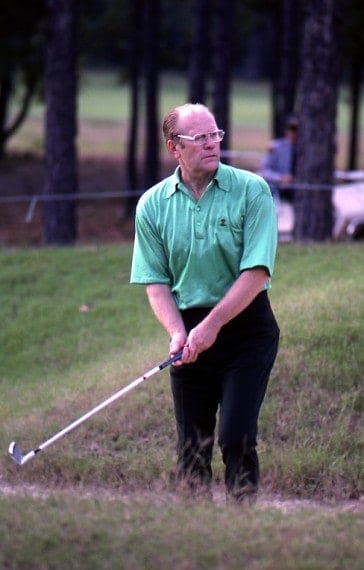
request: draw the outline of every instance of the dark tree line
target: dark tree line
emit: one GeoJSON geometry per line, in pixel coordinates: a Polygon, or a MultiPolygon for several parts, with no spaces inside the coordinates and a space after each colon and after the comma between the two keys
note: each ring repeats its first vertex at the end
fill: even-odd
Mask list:
{"type": "MultiPolygon", "coordinates": [[[[77,192],[77,160],[75,142],[77,131],[77,57],[81,54],[96,58],[105,58],[125,67],[130,84],[130,124],[127,161],[130,189],[138,190],[154,183],[158,177],[160,119],[158,113],[159,77],[161,69],[172,67],[186,70],[189,80],[187,100],[206,102],[212,107],[219,125],[230,133],[230,88],[232,75],[241,69],[244,54],[254,30],[261,43],[271,43],[268,67],[272,86],[272,134],[279,135],[285,116],[295,110],[305,120],[300,145],[299,180],[306,184],[317,182],[330,185],[332,180],[338,78],[343,54],[350,63],[352,94],[352,124],[351,151],[357,154],[357,136],[362,66],[364,52],[360,21],[363,10],[359,0],[324,0],[320,2],[293,0],[209,0],[188,0],[182,5],[171,6],[166,0],[95,0],[91,2],[66,0],[39,0],[27,3],[29,7],[26,34],[17,19],[10,0],[1,0],[4,5],[4,13],[12,23],[12,37],[18,38],[17,50],[10,50],[12,57],[7,60],[4,49],[0,61],[0,151],[26,111],[38,81],[42,76],[40,50],[34,50],[34,60],[29,64],[30,46],[44,44],[44,90],[47,110],[46,121],[46,175],[45,192],[47,196],[77,192]],[[14,124],[9,125],[8,112],[14,81],[20,74],[24,88],[24,102],[14,124]],[[144,124],[144,155],[143,176],[139,176],[140,166],[137,159],[138,135],[141,120],[144,124]],[[266,22],[266,30],[262,36],[260,22],[266,22]]],[[[77,234],[76,208],[72,202],[49,201],[45,206],[44,243],[73,243],[77,234]]],[[[331,232],[330,193],[316,193],[310,221],[304,216],[307,204],[300,193],[296,201],[298,238],[326,239],[331,232]]],[[[1,42],[10,42],[5,25],[1,42]]],[[[260,50],[252,50],[257,66],[260,50]]],[[[130,201],[129,215],[136,201],[130,201]]],[[[355,159],[349,163],[355,166],[355,159]]]]}

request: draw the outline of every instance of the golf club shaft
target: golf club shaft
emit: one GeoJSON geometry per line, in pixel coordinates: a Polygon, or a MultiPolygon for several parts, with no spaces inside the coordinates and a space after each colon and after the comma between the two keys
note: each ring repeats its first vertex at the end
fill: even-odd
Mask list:
{"type": "Polygon", "coordinates": [[[21,464],[23,464],[35,455],[46,448],[94,415],[130,391],[138,385],[150,377],[173,363],[181,358],[182,351],[179,351],[178,353],[172,356],[167,360],[158,365],[146,372],[141,376],[102,402],[97,406],[85,414],[54,435],[35,449],[31,451],[22,457],[21,464]]]}

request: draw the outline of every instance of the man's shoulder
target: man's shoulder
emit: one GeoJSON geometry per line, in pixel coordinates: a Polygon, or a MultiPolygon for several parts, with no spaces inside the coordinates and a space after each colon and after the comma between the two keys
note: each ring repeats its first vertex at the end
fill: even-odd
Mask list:
{"type": "Polygon", "coordinates": [[[140,206],[152,201],[157,201],[160,199],[167,198],[175,188],[176,180],[174,173],[158,182],[146,190],[141,196],[139,200],[139,204],[140,206]]]}
{"type": "Polygon", "coordinates": [[[243,181],[246,182],[256,182],[260,183],[264,181],[261,176],[251,171],[229,165],[222,163],[221,162],[219,172],[224,176],[229,176],[236,179],[239,183],[243,181]]]}
{"type": "Polygon", "coordinates": [[[233,193],[237,199],[241,199],[244,196],[253,199],[254,197],[266,195],[271,197],[271,191],[266,181],[259,174],[229,165],[224,164],[220,164],[219,174],[220,172],[221,174],[219,181],[220,186],[233,193]]]}

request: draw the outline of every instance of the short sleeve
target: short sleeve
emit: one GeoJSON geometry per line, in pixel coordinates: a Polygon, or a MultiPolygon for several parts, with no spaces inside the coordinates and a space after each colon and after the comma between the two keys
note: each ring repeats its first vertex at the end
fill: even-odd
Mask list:
{"type": "Polygon", "coordinates": [[[278,238],[277,215],[269,187],[263,180],[253,182],[260,185],[260,190],[254,193],[250,191],[248,195],[245,224],[244,225],[244,245],[242,258],[240,264],[241,271],[254,267],[261,266],[266,267],[271,277],[273,273],[276,254],[278,238]]]}
{"type": "Polygon", "coordinates": [[[135,222],[136,228],[136,233],[133,252],[130,282],[142,284],[155,283],[161,283],[170,284],[170,278],[166,256],[164,248],[160,238],[157,234],[150,218],[147,214],[145,207],[140,205],[137,209],[135,222]]]}

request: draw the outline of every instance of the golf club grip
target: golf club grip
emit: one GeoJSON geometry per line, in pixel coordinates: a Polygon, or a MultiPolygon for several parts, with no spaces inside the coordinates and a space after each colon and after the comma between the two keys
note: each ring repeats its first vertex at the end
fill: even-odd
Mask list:
{"type": "Polygon", "coordinates": [[[172,364],[176,361],[180,359],[182,356],[183,349],[181,349],[181,350],[164,362],[159,365],[160,370],[167,367],[172,364]]]}

